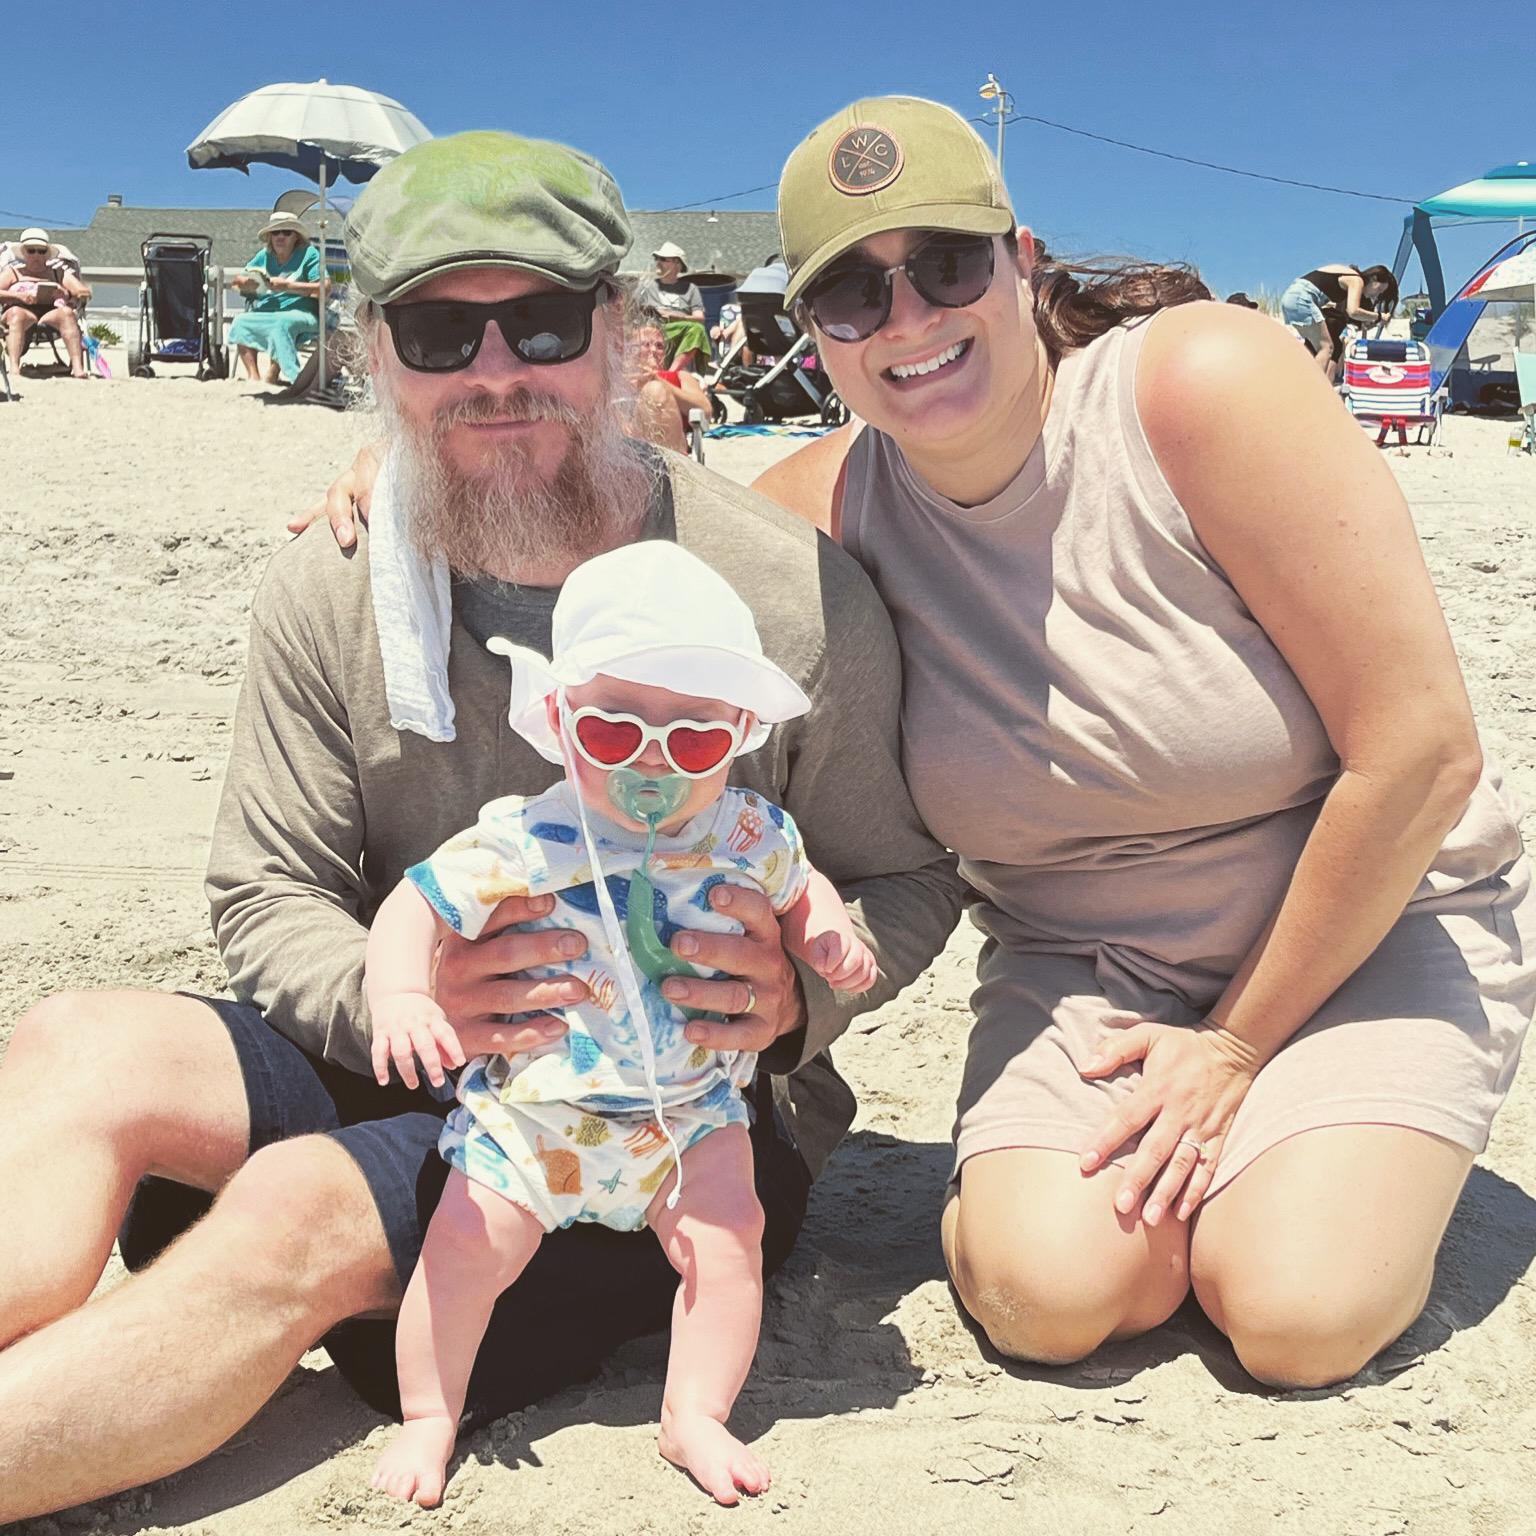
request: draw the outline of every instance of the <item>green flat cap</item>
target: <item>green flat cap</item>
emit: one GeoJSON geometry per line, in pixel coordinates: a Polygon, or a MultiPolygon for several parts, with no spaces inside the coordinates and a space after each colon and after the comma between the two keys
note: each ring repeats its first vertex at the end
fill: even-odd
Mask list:
{"type": "Polygon", "coordinates": [[[353,282],[369,300],[387,304],[440,273],[479,267],[501,267],[538,274],[568,289],[589,290],[603,274],[615,272],[633,238],[617,185],[601,163],[564,145],[493,131],[474,131],[425,141],[386,164],[366,186],[346,218],[345,235],[353,282]]]}
{"type": "Polygon", "coordinates": [[[792,275],[784,298],[787,308],[825,266],[861,241],[895,229],[920,228],[979,234],[1003,234],[1013,229],[1015,221],[997,163],[975,130],[950,108],[918,97],[891,96],[857,101],[816,128],[790,155],[780,179],[778,206],[782,252],[792,275]]]}

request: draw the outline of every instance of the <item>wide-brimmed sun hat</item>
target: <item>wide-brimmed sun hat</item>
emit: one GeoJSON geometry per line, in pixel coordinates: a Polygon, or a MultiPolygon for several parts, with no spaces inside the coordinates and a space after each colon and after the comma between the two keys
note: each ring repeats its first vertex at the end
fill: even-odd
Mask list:
{"type": "Polygon", "coordinates": [[[51,255],[54,247],[49,232],[39,227],[32,227],[22,231],[15,241],[16,247],[20,249],[40,245],[46,247],[51,255]]]}
{"type": "Polygon", "coordinates": [[[653,259],[676,259],[680,261],[686,261],[686,255],[683,249],[674,242],[666,241],[652,253],[653,259]]]}
{"type": "Polygon", "coordinates": [[[820,125],[791,153],[780,178],[778,209],[782,251],[791,275],[784,302],[789,306],[827,265],[861,241],[896,229],[919,228],[983,235],[1002,235],[1014,229],[1015,220],[996,160],[974,129],[949,107],[916,97],[890,96],[857,101],[820,125]]]}
{"type": "Polygon", "coordinates": [[[747,753],[766,742],[771,725],[808,713],[811,700],[783,670],[764,655],[750,608],[718,572],[681,547],[665,540],[646,540],[585,561],[566,578],[553,611],[552,659],[496,636],[486,648],[508,657],[514,669],[508,722],[550,762],[563,762],[559,741],[549,724],[544,700],[561,688],[579,686],[601,675],[701,698],[717,699],[755,715],[758,722],[741,747],[747,753]]]}
{"type": "Polygon", "coordinates": [[[567,289],[587,291],[616,270],[632,242],[631,230],[618,188],[608,171],[595,159],[563,145],[502,132],[474,131],[424,141],[387,163],[369,182],[346,217],[346,240],[354,287],[377,304],[391,303],[440,273],[477,268],[505,268],[539,275],[567,289]]]}
{"type": "Polygon", "coordinates": [[[307,232],[298,217],[291,213],[279,212],[271,215],[263,225],[258,233],[260,238],[264,240],[277,233],[292,233],[307,239],[307,232]]]}

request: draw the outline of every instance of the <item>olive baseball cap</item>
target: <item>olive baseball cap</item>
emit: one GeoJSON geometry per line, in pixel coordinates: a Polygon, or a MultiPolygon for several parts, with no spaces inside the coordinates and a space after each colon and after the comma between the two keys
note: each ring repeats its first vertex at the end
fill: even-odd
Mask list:
{"type": "Polygon", "coordinates": [[[996,161],[975,130],[950,108],[919,97],[892,96],[859,100],[820,125],[792,152],[781,175],[778,200],[781,247],[792,275],[784,298],[787,307],[834,258],[866,239],[895,229],[926,228],[994,235],[1012,231],[1015,221],[996,161]]]}
{"type": "Polygon", "coordinates": [[[353,284],[371,301],[388,304],[440,273],[480,267],[499,267],[534,273],[569,289],[586,290],[617,269],[633,238],[617,185],[601,163],[561,144],[492,131],[475,131],[424,141],[387,163],[370,181],[346,217],[345,234],[353,284]]]}

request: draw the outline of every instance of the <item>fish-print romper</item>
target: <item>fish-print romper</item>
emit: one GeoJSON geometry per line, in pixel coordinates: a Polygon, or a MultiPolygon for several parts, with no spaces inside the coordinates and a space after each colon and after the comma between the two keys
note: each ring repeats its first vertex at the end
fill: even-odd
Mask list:
{"type": "MultiPolygon", "coordinates": [[[[570,974],[588,986],[592,1001],[559,1010],[569,1026],[565,1036],[514,1056],[481,1056],[468,1061],[458,1078],[456,1106],[445,1124],[438,1148],[450,1165],[529,1210],[548,1230],[592,1220],[622,1231],[642,1228],[648,1207],[674,1164],[673,1148],[658,1123],[638,1030],[648,1028],[667,1127],[681,1152],[723,1126],[747,1123],[750,1115],[741,1090],[753,1077],[755,1053],[711,1051],[685,1040],[683,1014],[637,969],[649,1019],[632,1019],[614,966],[570,784],[563,781],[539,797],[507,796],[485,805],[474,828],[453,838],[406,874],[446,924],[469,939],[477,937],[499,901],[514,895],[554,895],[554,910],[522,929],[575,929],[589,942],[586,955],[564,967],[531,967],[530,978],[570,974]]],[[[666,946],[680,929],[740,934],[741,924],[710,906],[710,892],[722,882],[765,892],[780,915],[804,893],[810,869],[790,815],[753,792],[727,787],[716,802],[671,835],[659,835],[647,872],[654,887],[658,938],[666,946]]],[[[641,862],[645,837],[588,811],[587,815],[620,924],[626,920],[629,876],[641,862]]]]}

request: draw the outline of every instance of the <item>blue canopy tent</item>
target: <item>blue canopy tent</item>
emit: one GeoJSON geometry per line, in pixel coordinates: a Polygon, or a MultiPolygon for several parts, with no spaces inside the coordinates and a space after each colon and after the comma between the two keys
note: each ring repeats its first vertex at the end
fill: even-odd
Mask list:
{"type": "Polygon", "coordinates": [[[1430,349],[1432,386],[1437,388],[1450,375],[1450,396],[1453,404],[1474,404],[1497,379],[1487,375],[1474,379],[1470,364],[1461,358],[1468,340],[1489,301],[1476,297],[1479,281],[1492,267],[1536,241],[1536,229],[1525,231],[1523,220],[1536,220],[1536,162],[1521,161],[1491,169],[1483,176],[1418,203],[1406,219],[1392,270],[1400,283],[1413,254],[1418,256],[1430,302],[1427,333],[1423,337],[1430,349]],[[1519,221],[1519,233],[1489,256],[1447,302],[1445,282],[1434,232],[1436,227],[1459,221],[1519,221]]]}
{"type": "Polygon", "coordinates": [[[1459,185],[1417,204],[1405,222],[1392,270],[1400,282],[1412,254],[1418,254],[1431,304],[1431,322],[1447,308],[1444,280],[1433,231],[1437,221],[1536,219],[1536,162],[1521,161],[1492,169],[1481,178],[1459,185]]]}

